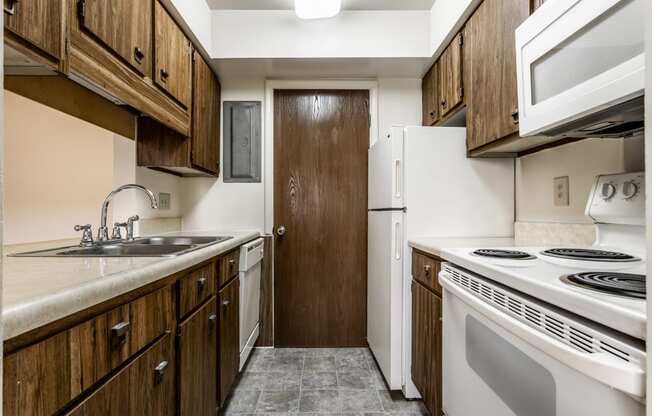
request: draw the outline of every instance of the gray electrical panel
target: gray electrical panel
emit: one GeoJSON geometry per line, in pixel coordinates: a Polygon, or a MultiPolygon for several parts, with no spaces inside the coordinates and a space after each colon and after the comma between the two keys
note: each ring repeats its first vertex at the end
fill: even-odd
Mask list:
{"type": "Polygon", "coordinates": [[[224,115],[223,120],[224,156],[223,154],[224,182],[261,182],[261,161],[262,157],[261,144],[261,101],[225,101],[223,108],[224,115]]]}

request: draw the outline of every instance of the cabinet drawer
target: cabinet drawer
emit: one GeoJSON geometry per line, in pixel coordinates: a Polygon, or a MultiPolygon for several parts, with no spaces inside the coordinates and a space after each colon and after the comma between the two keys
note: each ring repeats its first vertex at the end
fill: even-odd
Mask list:
{"type": "Polygon", "coordinates": [[[412,274],[413,278],[438,294],[441,295],[442,289],[438,281],[438,276],[441,266],[441,261],[414,251],[413,250],[412,261],[412,274]]]}
{"type": "Polygon", "coordinates": [[[241,250],[237,249],[225,255],[219,260],[219,274],[219,287],[221,287],[234,277],[238,275],[239,271],[239,263],[240,251],[241,250]]]}
{"type": "Polygon", "coordinates": [[[215,269],[215,263],[212,262],[191,272],[179,281],[180,302],[179,303],[179,316],[183,317],[206,299],[216,294],[215,269]]]}
{"type": "Polygon", "coordinates": [[[172,416],[175,410],[175,385],[174,362],[172,343],[172,336],[168,334],[153,345],[139,356],[135,360],[112,377],[88,398],[68,413],[69,416],[113,415],[118,416],[139,416],[143,415],[172,416]]]}

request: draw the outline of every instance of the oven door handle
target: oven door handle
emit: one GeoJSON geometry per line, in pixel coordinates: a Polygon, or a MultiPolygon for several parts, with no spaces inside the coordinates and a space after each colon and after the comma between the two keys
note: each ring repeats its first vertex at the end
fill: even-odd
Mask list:
{"type": "Polygon", "coordinates": [[[440,282],[444,288],[470,306],[509,332],[520,338],[529,344],[570,367],[609,386],[634,396],[641,398],[645,397],[646,387],[645,370],[636,365],[625,361],[606,353],[589,353],[579,351],[513,318],[482,300],[471,294],[448,279],[448,274],[443,271],[439,274],[440,282]]]}

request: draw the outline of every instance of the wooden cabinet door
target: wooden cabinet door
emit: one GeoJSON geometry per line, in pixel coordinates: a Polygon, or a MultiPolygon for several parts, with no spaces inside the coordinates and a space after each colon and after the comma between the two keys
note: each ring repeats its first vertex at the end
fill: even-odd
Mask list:
{"type": "Polygon", "coordinates": [[[62,0],[4,0],[4,22],[5,28],[55,58],[61,58],[61,50],[62,40],[61,36],[62,0]]]}
{"type": "Polygon", "coordinates": [[[154,16],[155,22],[155,53],[154,77],[155,83],[186,107],[190,107],[192,83],[192,47],[190,42],[176,23],[159,1],[155,1],[155,12],[154,16]]]}
{"type": "Polygon", "coordinates": [[[515,37],[515,30],[529,15],[530,5],[528,0],[485,0],[477,9],[466,24],[465,59],[468,83],[473,86],[467,97],[467,148],[472,150],[518,132],[518,112],[515,37]]]}
{"type": "Polygon", "coordinates": [[[413,280],[412,285],[412,360],[411,369],[413,382],[423,397],[424,404],[429,411],[431,415],[440,415],[442,403],[442,343],[441,298],[413,280]]]}
{"type": "Polygon", "coordinates": [[[442,54],[439,60],[439,100],[440,116],[443,117],[462,103],[463,95],[463,57],[462,50],[463,36],[460,32],[451,42],[442,54]]]}
{"type": "Polygon", "coordinates": [[[220,84],[213,72],[198,52],[194,50],[193,61],[194,65],[193,82],[191,153],[191,160],[193,165],[216,174],[219,173],[220,139],[220,84]]]}
{"type": "Polygon", "coordinates": [[[439,66],[437,62],[435,62],[422,80],[422,98],[423,120],[423,126],[431,126],[435,124],[439,118],[439,107],[438,103],[439,89],[439,66]]]}
{"type": "Polygon", "coordinates": [[[236,278],[219,292],[219,319],[220,323],[219,346],[219,364],[220,368],[219,387],[219,395],[220,405],[223,405],[233,385],[239,369],[239,278],[236,278]]]}
{"type": "Polygon", "coordinates": [[[78,3],[79,11],[80,27],[91,33],[115,54],[128,63],[142,75],[151,76],[152,42],[152,1],[116,0],[82,0],[78,3]]]}
{"type": "Polygon", "coordinates": [[[186,319],[179,327],[179,378],[180,416],[201,416],[214,415],[217,407],[217,371],[218,367],[217,360],[217,327],[218,319],[216,298],[214,297],[186,319]]]}

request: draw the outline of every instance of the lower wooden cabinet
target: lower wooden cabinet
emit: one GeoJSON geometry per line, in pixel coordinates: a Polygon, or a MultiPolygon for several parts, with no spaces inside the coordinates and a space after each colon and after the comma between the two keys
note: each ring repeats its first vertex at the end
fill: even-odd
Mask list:
{"type": "Polygon", "coordinates": [[[239,278],[235,278],[222,289],[219,291],[219,319],[220,323],[219,340],[219,395],[220,407],[224,404],[230,392],[239,370],[239,290],[240,285],[239,278]]]}
{"type": "Polygon", "coordinates": [[[194,416],[215,415],[218,403],[217,396],[217,341],[218,325],[217,304],[216,297],[212,298],[178,326],[178,347],[179,353],[178,362],[179,366],[180,416],[194,416]]]}
{"type": "Polygon", "coordinates": [[[440,416],[442,411],[442,300],[440,296],[427,287],[413,279],[412,286],[412,360],[411,369],[413,382],[421,394],[426,407],[432,416],[440,416]]]}
{"type": "Polygon", "coordinates": [[[89,397],[65,415],[72,416],[142,416],[146,415],[157,416],[171,416],[175,414],[175,396],[174,352],[171,335],[167,334],[112,377],[89,397]]]}

